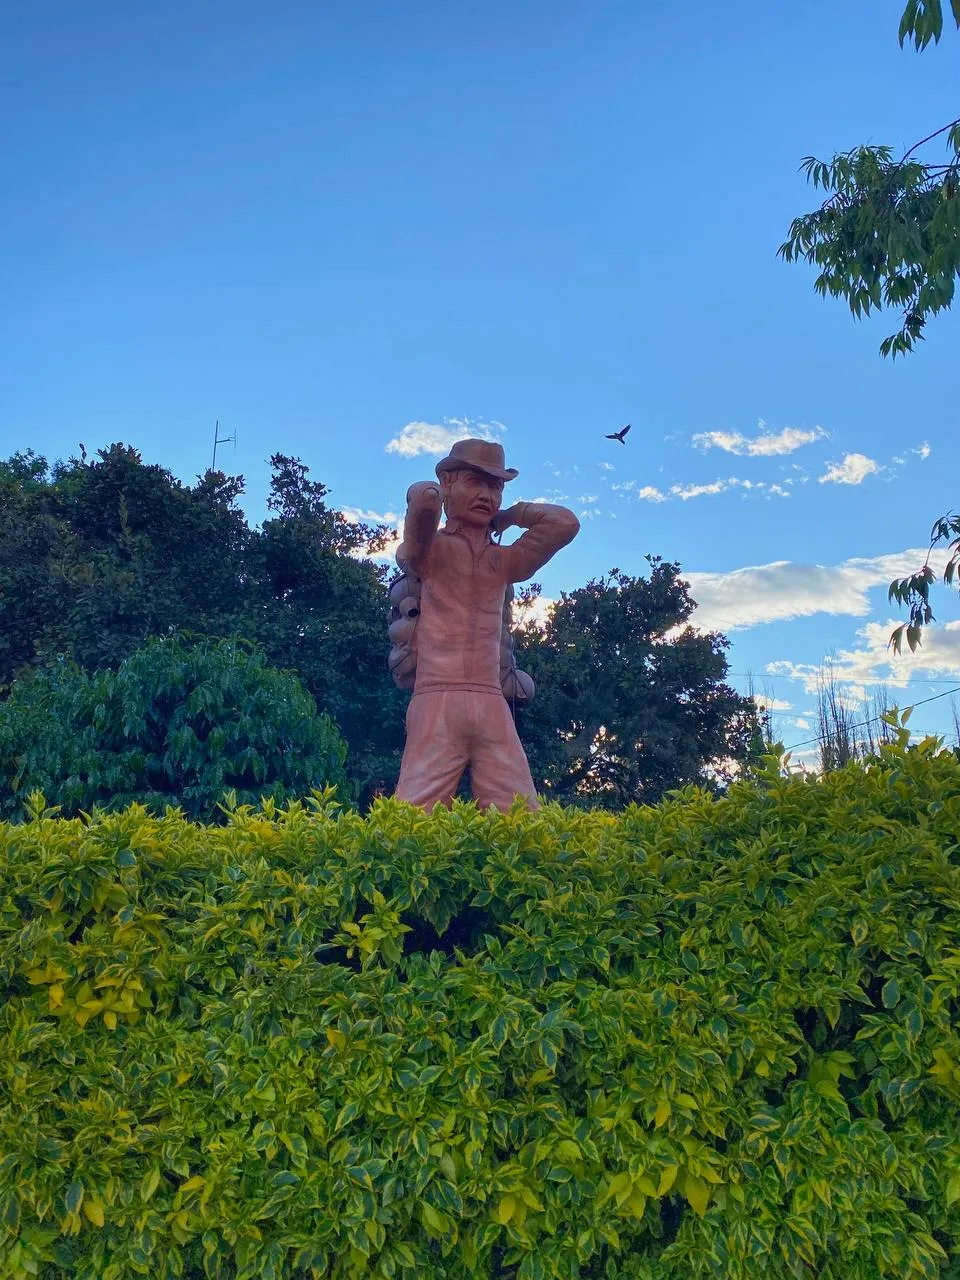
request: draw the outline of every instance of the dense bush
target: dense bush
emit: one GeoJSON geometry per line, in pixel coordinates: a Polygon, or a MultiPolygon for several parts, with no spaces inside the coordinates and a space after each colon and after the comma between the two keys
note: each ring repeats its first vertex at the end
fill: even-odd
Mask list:
{"type": "Polygon", "coordinates": [[[168,805],[179,806],[190,818],[213,819],[225,792],[232,789],[240,802],[250,802],[265,794],[277,801],[298,797],[327,784],[343,786],[346,747],[338,731],[294,675],[274,669],[254,646],[229,641],[188,643],[175,637],[152,641],[120,663],[118,669],[87,674],[69,662],[14,681],[9,698],[0,707],[0,816],[11,817],[22,809],[22,794],[37,788],[68,817],[98,807],[117,809],[137,800],[159,813],[168,805]]]}
{"type": "Polygon", "coordinates": [[[695,790],[621,815],[560,809],[483,816],[467,805],[433,815],[381,800],[367,818],[338,810],[329,794],[283,811],[236,809],[228,825],[207,829],[139,809],[67,822],[37,812],[25,825],[0,827],[0,973],[7,995],[0,1017],[0,1275],[113,1280],[129,1277],[520,1277],[730,1278],[793,1277],[851,1280],[955,1275],[960,1248],[960,1038],[955,1027],[960,983],[960,761],[931,744],[907,752],[901,741],[868,766],[852,765],[816,783],[768,775],[717,800],[695,790]]]}

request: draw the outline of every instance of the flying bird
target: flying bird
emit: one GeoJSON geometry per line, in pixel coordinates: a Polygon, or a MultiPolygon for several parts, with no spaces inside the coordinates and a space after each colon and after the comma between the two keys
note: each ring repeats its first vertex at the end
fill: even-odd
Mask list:
{"type": "Polygon", "coordinates": [[[631,428],[631,424],[628,423],[618,432],[606,435],[605,439],[618,440],[621,444],[625,443],[625,437],[631,428]]]}

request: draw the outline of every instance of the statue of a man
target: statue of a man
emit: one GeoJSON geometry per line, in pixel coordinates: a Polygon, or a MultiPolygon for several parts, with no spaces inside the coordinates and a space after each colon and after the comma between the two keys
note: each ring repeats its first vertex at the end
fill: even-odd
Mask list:
{"type": "Polygon", "coordinates": [[[440,483],[420,482],[409,488],[403,534],[403,563],[421,580],[420,613],[416,623],[417,651],[416,679],[406,718],[406,742],[395,797],[430,810],[437,802],[450,805],[465,769],[469,766],[473,796],[479,807],[506,810],[518,795],[525,798],[529,809],[539,808],[531,773],[500,683],[500,646],[506,585],[528,579],[577,534],[580,522],[570,510],[550,504],[521,502],[501,511],[504,483],[517,477],[518,471],[506,468],[502,445],[470,438],[457,442],[435,468],[440,483]],[[512,545],[498,545],[492,538],[513,525],[526,530],[512,545]],[[438,529],[442,506],[447,523],[438,529]]]}

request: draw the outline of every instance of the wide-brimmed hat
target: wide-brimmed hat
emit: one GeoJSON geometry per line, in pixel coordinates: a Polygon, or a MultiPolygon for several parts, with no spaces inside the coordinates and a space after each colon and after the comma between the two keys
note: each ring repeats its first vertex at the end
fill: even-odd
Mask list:
{"type": "Polygon", "coordinates": [[[445,472],[462,469],[471,469],[476,470],[502,481],[509,481],[517,478],[518,472],[515,468],[506,468],[504,449],[499,443],[478,439],[464,439],[453,444],[447,457],[443,458],[435,467],[438,478],[445,472]]]}

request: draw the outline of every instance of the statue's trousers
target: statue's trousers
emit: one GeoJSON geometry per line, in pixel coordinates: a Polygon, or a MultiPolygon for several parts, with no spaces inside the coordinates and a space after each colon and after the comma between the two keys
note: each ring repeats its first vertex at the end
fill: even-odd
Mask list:
{"type": "Polygon", "coordinates": [[[466,686],[414,692],[406,714],[406,744],[395,797],[430,810],[438,803],[450,805],[465,769],[469,766],[473,798],[482,809],[492,806],[504,812],[520,794],[531,811],[539,807],[529,765],[518,737],[508,703],[500,691],[481,686],[466,686]]]}

